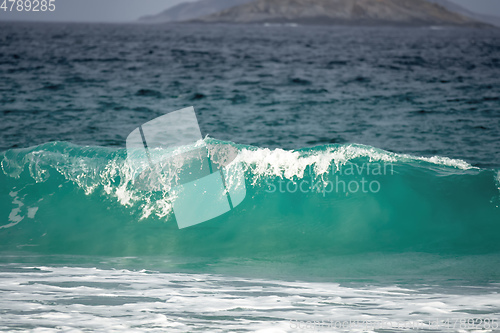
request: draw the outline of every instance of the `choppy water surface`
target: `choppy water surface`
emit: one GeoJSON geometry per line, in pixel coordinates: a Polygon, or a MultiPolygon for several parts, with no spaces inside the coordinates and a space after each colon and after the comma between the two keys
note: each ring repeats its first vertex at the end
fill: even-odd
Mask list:
{"type": "Polygon", "coordinates": [[[135,331],[202,332],[255,331],[266,332],[329,331],[390,332],[421,330],[447,332],[498,332],[500,265],[500,34],[497,30],[445,28],[366,28],[281,26],[111,25],[0,23],[0,331],[135,331]],[[194,104],[205,140],[218,149],[237,148],[247,190],[246,200],[231,211],[208,222],[179,231],[168,193],[148,193],[134,187],[126,161],[125,138],[137,126],[162,114],[194,104]],[[347,189],[333,191],[335,185],[372,183],[371,191],[347,189]],[[381,167],[384,172],[368,172],[369,167],[381,167]]]}
{"type": "Polygon", "coordinates": [[[123,146],[125,137],[138,125],[166,112],[195,105],[203,133],[222,140],[264,147],[300,148],[329,143],[358,143],[398,152],[429,156],[437,155],[463,159],[476,166],[496,167],[500,165],[499,81],[500,71],[500,34],[498,29],[404,28],[284,27],[277,26],[117,25],[49,24],[45,25],[0,23],[0,110],[3,114],[0,126],[0,148],[25,147],[50,141],[70,141],[74,143],[107,146],[123,146]]]}

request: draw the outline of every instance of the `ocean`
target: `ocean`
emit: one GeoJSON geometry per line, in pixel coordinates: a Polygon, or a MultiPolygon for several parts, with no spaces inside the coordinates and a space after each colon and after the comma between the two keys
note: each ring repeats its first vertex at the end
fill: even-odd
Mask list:
{"type": "Polygon", "coordinates": [[[420,28],[263,25],[0,23],[0,331],[195,332],[392,332],[411,331],[468,332],[500,332],[500,33],[498,29],[435,27],[420,28]],[[204,143],[223,155],[234,149],[242,180],[227,173],[225,181],[245,187],[245,198],[228,212],[202,223],[180,230],[171,190],[149,191],[134,186],[135,178],[128,162],[126,139],[132,131],[154,118],[193,105],[204,143]]]}

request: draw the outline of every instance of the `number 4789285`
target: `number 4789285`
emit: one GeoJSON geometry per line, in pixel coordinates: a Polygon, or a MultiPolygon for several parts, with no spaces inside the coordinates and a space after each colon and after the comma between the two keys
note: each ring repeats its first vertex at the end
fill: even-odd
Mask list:
{"type": "Polygon", "coordinates": [[[55,4],[55,0],[0,0],[1,4],[0,7],[0,11],[17,11],[19,12],[24,11],[29,12],[27,11],[36,12],[55,11],[56,7],[55,4]]]}

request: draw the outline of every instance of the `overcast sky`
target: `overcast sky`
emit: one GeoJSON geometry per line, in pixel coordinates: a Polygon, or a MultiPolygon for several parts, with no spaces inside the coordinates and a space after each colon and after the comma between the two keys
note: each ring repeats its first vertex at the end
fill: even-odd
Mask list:
{"type": "MultiPolygon", "coordinates": [[[[0,21],[7,20],[26,20],[49,21],[110,22],[122,22],[133,21],[142,16],[150,14],[155,14],[169,7],[182,2],[186,2],[186,0],[54,0],[57,9],[53,12],[38,13],[30,12],[5,12],[0,9],[0,21]]],[[[491,15],[500,16],[500,0],[450,0],[466,8],[479,13],[491,15]]],[[[3,1],[4,0],[0,0],[0,5],[3,1]]]]}

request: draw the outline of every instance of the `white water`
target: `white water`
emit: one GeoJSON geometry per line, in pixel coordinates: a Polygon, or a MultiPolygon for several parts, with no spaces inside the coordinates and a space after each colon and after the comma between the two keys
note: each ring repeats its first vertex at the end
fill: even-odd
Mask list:
{"type": "Polygon", "coordinates": [[[417,331],[417,328],[397,328],[415,325],[420,331],[424,330],[444,332],[494,332],[495,322],[490,323],[490,329],[485,328],[485,323],[469,324],[468,328],[460,327],[460,320],[483,318],[500,319],[500,284],[468,287],[460,286],[439,287],[431,284],[412,285],[352,284],[297,282],[242,278],[205,274],[178,274],[144,271],[114,270],[74,267],[31,267],[15,264],[5,264],[0,267],[0,330],[5,331],[17,330],[39,332],[67,331],[128,332],[303,332],[311,331],[336,332],[346,331],[359,332],[380,332],[377,327],[385,324],[386,332],[417,331]],[[345,329],[335,329],[330,326],[351,321],[345,329]]]}

